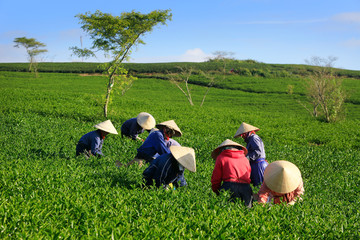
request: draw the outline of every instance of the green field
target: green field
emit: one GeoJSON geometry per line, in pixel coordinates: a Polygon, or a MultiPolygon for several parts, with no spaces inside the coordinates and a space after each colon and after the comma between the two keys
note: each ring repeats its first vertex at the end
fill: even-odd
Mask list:
{"type": "Polygon", "coordinates": [[[106,89],[106,78],[99,76],[82,76],[72,73],[40,73],[39,78],[35,78],[30,73],[1,71],[0,76],[0,134],[0,239],[265,239],[360,239],[360,188],[358,184],[360,177],[360,79],[344,78],[344,86],[350,95],[346,103],[346,120],[330,124],[312,118],[296,100],[306,101],[302,78],[270,78],[231,76],[217,88],[211,88],[204,104],[200,107],[205,88],[198,85],[191,85],[195,106],[190,106],[181,92],[167,81],[154,78],[139,78],[124,96],[114,95],[107,115],[119,132],[123,122],[143,111],[151,113],[158,122],[174,119],[184,135],[176,140],[182,145],[196,149],[197,173],[184,172],[189,186],[171,191],[140,188],[144,167],[140,169],[134,165],[128,168],[115,168],[115,160],[125,163],[132,159],[141,143],[112,135],[105,139],[103,150],[105,157],[100,159],[75,157],[75,145],[82,135],[93,130],[96,123],[104,121],[102,108],[106,89]],[[253,208],[248,209],[240,202],[230,203],[226,193],[217,197],[211,190],[210,180],[214,164],[210,155],[212,150],[227,138],[245,144],[242,139],[233,139],[233,135],[243,121],[260,128],[259,135],[264,141],[268,161],[287,160],[296,164],[302,172],[305,191],[303,201],[291,206],[263,206],[256,203],[253,208]],[[294,85],[294,94],[287,94],[287,85],[294,85]]]}

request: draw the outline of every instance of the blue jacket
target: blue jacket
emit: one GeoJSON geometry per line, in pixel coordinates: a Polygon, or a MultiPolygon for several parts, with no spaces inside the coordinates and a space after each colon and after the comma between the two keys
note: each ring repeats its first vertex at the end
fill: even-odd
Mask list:
{"type": "Polygon", "coordinates": [[[147,186],[151,186],[153,184],[153,180],[155,180],[156,187],[161,187],[159,186],[170,184],[168,183],[173,183],[175,187],[179,187],[177,181],[180,181],[180,186],[185,186],[186,182],[184,178],[180,179],[179,180],[179,176],[183,176],[184,171],[180,171],[178,162],[171,153],[166,153],[153,160],[148,168],[145,169],[143,173],[143,177],[147,186]]]}
{"type": "Polygon", "coordinates": [[[104,139],[101,138],[100,130],[96,130],[86,134],[81,137],[76,147],[76,155],[82,154],[84,151],[84,150],[88,151],[91,150],[91,154],[95,156],[103,156],[103,154],[101,150],[103,145],[104,139]]]}
{"type": "Polygon", "coordinates": [[[136,140],[137,136],[140,134],[144,132],[144,130],[137,122],[137,118],[131,118],[124,122],[121,127],[121,134],[124,136],[130,137],[131,139],[136,140]]]}
{"type": "Polygon", "coordinates": [[[149,157],[150,158],[154,158],[158,155],[155,154],[157,154],[161,155],[166,153],[170,153],[170,151],[164,139],[163,133],[159,131],[155,131],[151,133],[150,133],[142,145],[137,149],[139,155],[140,154],[145,155],[149,157]]]}
{"type": "Polygon", "coordinates": [[[254,161],[260,158],[261,158],[265,159],[266,157],[265,153],[264,144],[261,138],[256,134],[253,134],[247,138],[246,138],[245,142],[247,143],[246,149],[247,147],[248,153],[247,155],[251,161],[254,161]]]}
{"type": "MultiPolygon", "coordinates": [[[[168,139],[170,140],[165,140],[165,141],[167,148],[170,148],[170,146],[181,146],[177,141],[171,138],[168,139]]],[[[153,157],[154,158],[158,158],[156,157],[160,156],[157,152],[153,157]]]]}

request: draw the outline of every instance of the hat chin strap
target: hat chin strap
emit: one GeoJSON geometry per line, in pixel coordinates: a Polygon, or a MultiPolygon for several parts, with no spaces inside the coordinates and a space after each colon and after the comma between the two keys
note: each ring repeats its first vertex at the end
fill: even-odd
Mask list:
{"type": "Polygon", "coordinates": [[[244,133],[245,139],[246,139],[252,135],[255,134],[255,131],[249,131],[251,132],[244,133]]]}
{"type": "Polygon", "coordinates": [[[105,139],[106,135],[103,134],[103,130],[100,130],[101,139],[105,139]]]}
{"type": "Polygon", "coordinates": [[[169,141],[170,138],[167,134],[165,130],[163,130],[165,140],[168,141],[169,141]]]}

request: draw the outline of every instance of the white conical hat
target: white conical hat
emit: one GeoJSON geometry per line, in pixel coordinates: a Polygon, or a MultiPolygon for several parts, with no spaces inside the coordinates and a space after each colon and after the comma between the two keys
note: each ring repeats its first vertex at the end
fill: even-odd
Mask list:
{"type": "Polygon", "coordinates": [[[196,167],[195,152],[193,148],[186,147],[180,146],[170,146],[170,150],[175,159],[183,166],[187,169],[192,172],[196,172],[196,167]]]}
{"type": "Polygon", "coordinates": [[[228,139],[227,139],[223,142],[215,149],[213,151],[211,154],[212,158],[215,159],[216,159],[219,154],[221,147],[228,146],[235,146],[240,147],[244,150],[244,154],[246,155],[248,151],[247,151],[246,147],[245,147],[240,144],[228,139]]]}
{"type": "Polygon", "coordinates": [[[173,137],[180,137],[182,134],[181,130],[179,128],[175,122],[174,120],[170,120],[168,121],[167,121],[157,124],[156,127],[159,128],[162,126],[165,126],[175,131],[175,135],[174,133],[173,137]]]}
{"type": "Polygon", "coordinates": [[[244,122],[243,122],[238,129],[235,135],[234,134],[234,138],[240,137],[241,134],[246,133],[251,131],[255,131],[255,132],[260,130],[260,129],[244,122]]]}
{"type": "Polygon", "coordinates": [[[138,114],[137,118],[137,122],[143,129],[148,130],[149,130],[155,127],[156,122],[154,118],[151,114],[144,112],[142,112],[138,114]]]}
{"type": "Polygon", "coordinates": [[[113,134],[118,134],[117,130],[115,128],[110,120],[106,120],[106,121],[96,124],[94,127],[103,131],[113,134]]]}
{"type": "Polygon", "coordinates": [[[296,189],[299,185],[301,181],[301,173],[297,166],[290,162],[284,160],[280,160],[271,163],[265,168],[264,175],[264,182],[268,188],[275,192],[284,194],[291,192],[296,189]]]}

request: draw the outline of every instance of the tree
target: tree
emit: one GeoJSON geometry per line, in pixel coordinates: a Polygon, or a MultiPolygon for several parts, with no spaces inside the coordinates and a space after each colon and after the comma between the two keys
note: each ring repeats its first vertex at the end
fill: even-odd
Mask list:
{"type": "MultiPolygon", "coordinates": [[[[210,71],[209,72],[205,72],[201,70],[197,70],[191,67],[187,66],[183,67],[178,66],[176,67],[180,70],[179,73],[173,73],[167,72],[170,82],[177,86],[180,90],[186,97],[189,103],[193,106],[194,104],[192,99],[191,90],[189,86],[189,81],[192,74],[200,75],[204,77],[210,81],[207,83],[204,95],[200,104],[200,107],[202,107],[205,101],[206,97],[209,92],[210,88],[215,84],[218,79],[216,74],[210,71]]],[[[228,63],[235,60],[231,56],[235,54],[231,52],[221,51],[217,51],[213,53],[214,57],[208,59],[208,61],[217,62],[221,63],[220,72],[223,78],[218,81],[220,81],[225,79],[227,73],[226,68],[228,63]]]]}
{"type": "Polygon", "coordinates": [[[128,76],[128,72],[123,66],[123,61],[128,59],[134,46],[145,43],[141,38],[144,34],[152,31],[157,24],[166,24],[166,20],[171,20],[173,14],[170,14],[170,10],[157,10],[153,11],[148,14],[144,14],[134,11],[122,13],[120,16],[113,16],[98,10],[94,13],[88,13],[75,15],[79,18],[82,25],[82,29],[87,33],[93,41],[90,49],[85,48],[81,49],[77,47],[71,47],[74,54],[80,57],[86,57],[96,56],[95,52],[101,51],[106,55],[110,56],[111,61],[102,65],[104,72],[108,77],[108,81],[104,107],[104,116],[107,117],[107,111],[111,93],[115,83],[117,82],[121,90],[128,89],[134,79],[133,77],[128,76]]]}
{"type": "Polygon", "coordinates": [[[313,57],[309,60],[306,60],[306,63],[313,66],[313,73],[311,74],[306,82],[307,92],[307,96],[312,106],[312,111],[306,108],[314,117],[324,117],[327,122],[334,122],[338,120],[341,116],[344,110],[344,103],[346,98],[346,94],[342,88],[342,79],[336,77],[333,73],[333,68],[334,62],[338,59],[335,57],[322,58],[318,57],[313,57]]]}
{"type": "Polygon", "coordinates": [[[171,83],[172,83],[179,88],[181,92],[185,95],[191,106],[193,106],[194,105],[192,99],[191,90],[188,83],[190,76],[196,71],[191,67],[187,67],[187,66],[183,68],[184,67],[177,66],[177,67],[180,71],[180,73],[172,73],[168,72],[168,75],[171,83]],[[180,85],[183,83],[185,84],[185,88],[184,88],[180,85]]]}
{"type": "Polygon", "coordinates": [[[222,51],[218,50],[218,51],[213,52],[214,57],[211,58],[211,60],[234,60],[234,58],[232,57],[235,53],[234,52],[222,51]]]}
{"type": "Polygon", "coordinates": [[[214,57],[208,60],[212,61],[222,63],[222,67],[220,70],[223,76],[223,79],[224,81],[227,73],[227,67],[228,63],[232,62],[235,60],[232,56],[236,53],[233,52],[221,51],[217,51],[213,52],[214,57]]]}
{"type": "Polygon", "coordinates": [[[21,47],[19,46],[25,47],[25,48],[27,52],[30,64],[29,67],[29,72],[35,72],[35,73],[37,77],[37,62],[35,57],[42,53],[44,53],[48,51],[45,49],[39,49],[42,47],[46,47],[46,45],[45,44],[38,41],[34,38],[18,37],[20,38],[15,38],[14,43],[17,43],[13,46],[19,48],[21,47]]]}
{"type": "MultiPolygon", "coordinates": [[[[233,61],[235,60],[232,56],[236,53],[224,51],[216,51],[214,52],[213,53],[214,57],[209,59],[211,61],[219,62],[222,63],[222,68],[220,69],[222,76],[222,81],[224,81],[226,77],[227,73],[227,72],[226,68],[228,63],[233,61]]],[[[201,103],[200,106],[203,106],[205,99],[210,89],[216,82],[216,76],[213,74],[209,72],[208,73],[201,71],[200,73],[206,78],[210,81],[209,82],[207,86],[201,103]]]]}
{"type": "Polygon", "coordinates": [[[216,76],[214,74],[208,73],[202,71],[200,72],[207,80],[208,78],[209,82],[207,85],[202,101],[200,105],[200,107],[202,107],[205,101],[205,99],[211,87],[215,84],[215,80],[216,76]]]}

